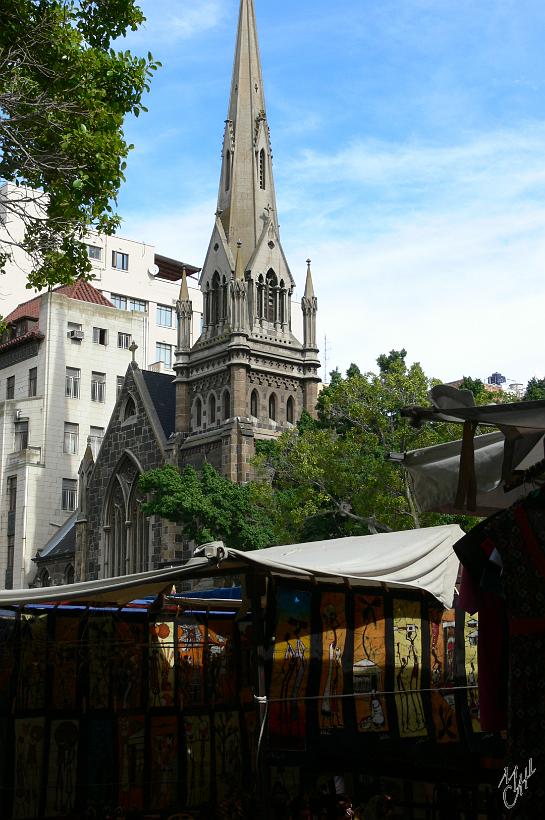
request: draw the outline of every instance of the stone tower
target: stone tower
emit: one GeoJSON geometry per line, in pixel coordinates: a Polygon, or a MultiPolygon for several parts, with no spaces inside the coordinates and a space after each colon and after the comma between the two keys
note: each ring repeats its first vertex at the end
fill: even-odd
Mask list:
{"type": "Polygon", "coordinates": [[[255,451],[255,439],[271,438],[296,423],[304,409],[313,415],[317,398],[319,361],[316,343],[316,300],[309,261],[303,302],[304,341],[297,340],[291,330],[292,295],[295,284],[280,241],[271,150],[253,0],[241,0],[237,39],[228,114],[225,126],[217,210],[212,235],[199,283],[205,300],[201,337],[190,348],[188,330],[191,325],[191,303],[183,280],[177,309],[179,332],[176,360],[177,422],[180,467],[190,463],[198,466],[207,460],[233,481],[244,482],[251,477],[250,461],[255,451]]]}

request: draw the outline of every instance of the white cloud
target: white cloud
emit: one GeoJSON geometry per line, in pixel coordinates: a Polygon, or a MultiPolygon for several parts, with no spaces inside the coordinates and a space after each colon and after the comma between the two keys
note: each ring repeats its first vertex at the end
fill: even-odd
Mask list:
{"type": "Polygon", "coordinates": [[[185,209],[159,213],[155,209],[152,215],[134,212],[125,213],[121,231],[122,235],[131,237],[155,246],[157,252],[198,266],[202,265],[212,231],[216,204],[215,200],[202,200],[185,209]]]}
{"type": "Polygon", "coordinates": [[[143,37],[147,39],[151,36],[170,43],[180,40],[190,39],[219,25],[225,17],[228,10],[223,0],[193,0],[189,3],[179,0],[146,0],[142,5],[146,18],[146,22],[142,29],[132,37],[143,37]]]}

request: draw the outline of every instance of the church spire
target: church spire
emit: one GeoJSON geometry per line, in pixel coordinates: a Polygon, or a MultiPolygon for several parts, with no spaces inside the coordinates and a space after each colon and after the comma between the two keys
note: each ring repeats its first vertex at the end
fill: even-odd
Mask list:
{"type": "Polygon", "coordinates": [[[233,258],[237,258],[237,241],[242,241],[242,264],[246,267],[253,255],[264,229],[272,224],[277,230],[276,203],[272,166],[272,159],[254,6],[254,0],[241,0],[235,56],[228,113],[224,137],[222,169],[218,199],[218,212],[233,258]]]}
{"type": "Polygon", "coordinates": [[[314,291],[312,278],[311,265],[311,260],[307,259],[307,272],[305,290],[304,296],[301,301],[301,305],[303,316],[304,348],[307,349],[316,350],[316,319],[318,304],[314,291]]]}

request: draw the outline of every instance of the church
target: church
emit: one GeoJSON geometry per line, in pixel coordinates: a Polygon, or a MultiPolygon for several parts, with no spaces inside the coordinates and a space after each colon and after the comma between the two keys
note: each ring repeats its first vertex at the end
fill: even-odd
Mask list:
{"type": "MultiPolygon", "coordinates": [[[[275,437],[296,423],[304,410],[314,415],[320,378],[316,331],[317,304],[309,260],[301,307],[303,315],[303,339],[297,339],[292,331],[292,295],[296,284],[280,241],[271,147],[253,0],[241,0],[232,82],[224,134],[217,209],[212,234],[199,282],[204,306],[201,336],[191,345],[193,308],[184,271],[177,306],[178,331],[174,381],[170,375],[139,370],[135,351],[97,458],[88,449],[80,469],[79,507],[73,528],[76,580],[89,580],[140,572],[190,557],[189,547],[175,524],[143,516],[137,481],[143,472],[167,464],[199,467],[206,461],[231,480],[240,483],[251,480],[256,440],[275,437]]],[[[63,561],[71,537],[65,533],[41,550],[36,562],[55,579],[55,556],[60,548],[63,561]]]]}

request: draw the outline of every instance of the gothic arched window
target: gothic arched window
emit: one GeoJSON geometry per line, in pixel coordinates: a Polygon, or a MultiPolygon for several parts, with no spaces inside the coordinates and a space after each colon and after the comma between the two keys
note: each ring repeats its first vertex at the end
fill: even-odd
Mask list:
{"type": "Polygon", "coordinates": [[[47,569],[44,569],[41,574],[40,577],[40,582],[42,587],[50,587],[51,585],[51,579],[49,573],[47,569]]]}
{"type": "Polygon", "coordinates": [[[136,415],[136,405],[134,399],[129,396],[125,403],[123,411],[123,416],[122,414],[123,421],[126,421],[132,417],[136,415]]]}
{"type": "Polygon", "coordinates": [[[228,390],[226,390],[223,395],[223,419],[228,420],[231,416],[230,398],[230,394],[228,390]]]}
{"type": "Polygon", "coordinates": [[[215,424],[216,420],[216,399],[214,395],[215,394],[211,394],[209,398],[208,407],[208,424],[211,425],[215,424]]]}
{"type": "Polygon", "coordinates": [[[284,280],[281,280],[280,284],[279,297],[279,320],[281,324],[286,324],[286,307],[287,301],[286,297],[287,295],[284,280]]]}
{"type": "Polygon", "coordinates": [[[212,299],[211,310],[211,325],[218,325],[220,314],[220,275],[216,272],[213,277],[212,282],[211,301],[212,299]]]}
{"type": "Polygon", "coordinates": [[[228,288],[226,280],[224,275],[222,285],[222,293],[221,318],[225,321],[227,317],[228,288]]]}
{"type": "Polygon", "coordinates": [[[273,270],[269,270],[266,279],[266,320],[272,323],[277,322],[278,312],[278,289],[277,278],[273,270]]]}
{"type": "Polygon", "coordinates": [[[265,284],[263,275],[259,275],[256,287],[257,289],[257,316],[259,319],[263,319],[265,315],[264,304],[264,300],[265,284]]]}
{"type": "Polygon", "coordinates": [[[226,192],[230,190],[231,182],[231,153],[228,149],[225,156],[225,190],[226,192]]]}
{"type": "Polygon", "coordinates": [[[257,390],[254,389],[251,394],[250,405],[250,415],[257,418],[259,414],[259,399],[257,390]]]}
{"type": "Polygon", "coordinates": [[[149,523],[142,510],[143,501],[138,490],[138,483],[141,472],[130,456],[124,455],[116,469],[106,497],[104,521],[104,534],[105,544],[103,558],[103,577],[113,577],[145,571],[149,566],[149,523]]]}
{"type": "Polygon", "coordinates": [[[266,188],[266,172],[265,151],[263,148],[259,153],[259,179],[260,189],[265,190],[266,188]]]}
{"type": "Polygon", "coordinates": [[[276,397],[274,393],[269,397],[269,418],[274,421],[276,421],[277,410],[277,406],[276,397]]]}
{"type": "Polygon", "coordinates": [[[286,418],[287,422],[293,424],[294,422],[294,401],[291,395],[288,399],[286,409],[286,418]]]}
{"type": "Polygon", "coordinates": [[[74,568],[72,565],[68,565],[65,570],[64,579],[65,584],[74,584],[75,574],[74,568]]]}
{"type": "Polygon", "coordinates": [[[202,402],[200,398],[197,398],[195,405],[195,409],[196,427],[199,428],[202,424],[202,402]]]}

